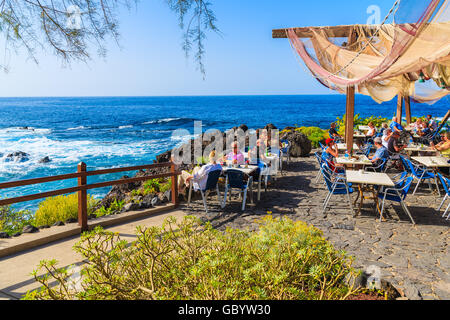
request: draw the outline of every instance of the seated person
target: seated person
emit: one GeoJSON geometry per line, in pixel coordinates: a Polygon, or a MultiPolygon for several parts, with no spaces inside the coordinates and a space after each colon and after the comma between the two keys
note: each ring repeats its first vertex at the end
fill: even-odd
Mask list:
{"type": "Polygon", "coordinates": [[[420,130],[422,130],[424,128],[424,124],[422,119],[420,118],[418,118],[415,123],[411,125],[416,133],[420,130]]]}
{"type": "Polygon", "coordinates": [[[401,133],[403,130],[403,128],[399,122],[398,124],[398,121],[397,117],[393,117],[392,122],[390,126],[391,130],[394,132],[396,132],[401,133]]]}
{"type": "Polygon", "coordinates": [[[423,124],[423,127],[420,129],[418,129],[417,134],[422,137],[423,136],[425,136],[431,133],[431,129],[430,128],[428,122],[425,121],[423,124]]]}
{"type": "Polygon", "coordinates": [[[215,151],[212,151],[209,156],[209,163],[201,167],[195,167],[192,174],[186,171],[182,171],[179,177],[179,185],[180,191],[183,184],[188,188],[192,180],[193,184],[194,190],[198,191],[199,190],[203,190],[206,186],[208,175],[211,171],[222,170],[222,166],[219,164],[217,162],[215,151]]]}
{"type": "Polygon", "coordinates": [[[381,135],[384,135],[385,130],[389,128],[388,124],[387,123],[383,123],[380,130],[381,135]]]}
{"type": "Polygon", "coordinates": [[[431,149],[434,150],[439,151],[443,157],[450,158],[450,132],[445,132],[445,133],[443,136],[443,141],[436,145],[432,142],[430,144],[431,149]]]}
{"type": "Polygon", "coordinates": [[[389,157],[389,153],[387,149],[387,148],[382,145],[382,139],[378,137],[374,139],[374,144],[377,150],[373,156],[368,159],[375,165],[380,165],[382,161],[386,161],[389,157]]]}
{"type": "Polygon", "coordinates": [[[437,130],[438,126],[438,123],[433,119],[432,115],[427,115],[428,129],[429,127],[430,131],[434,131],[437,130]]]}
{"type": "Polygon", "coordinates": [[[322,153],[322,159],[327,162],[332,170],[334,171],[338,168],[335,167],[342,167],[341,165],[337,164],[336,165],[334,160],[339,156],[338,148],[337,145],[333,139],[330,138],[326,140],[326,147],[324,151],[322,153]]]}
{"type": "Polygon", "coordinates": [[[342,136],[338,134],[338,133],[336,129],[336,125],[335,123],[331,123],[329,131],[329,135],[331,139],[337,140],[341,140],[342,138],[342,136]]]}
{"type": "Polygon", "coordinates": [[[385,129],[385,130],[381,139],[382,139],[382,145],[386,148],[388,148],[388,144],[390,137],[391,139],[392,134],[392,130],[389,128],[385,129]]]}
{"type": "Polygon", "coordinates": [[[231,146],[233,151],[226,155],[226,160],[232,162],[232,164],[234,164],[243,165],[245,162],[245,158],[243,154],[238,150],[238,143],[235,141],[234,141],[231,146]]]}
{"type": "Polygon", "coordinates": [[[368,132],[366,134],[366,138],[367,136],[368,140],[375,138],[376,134],[377,134],[377,130],[373,123],[371,122],[368,124],[369,128],[368,132]]]}

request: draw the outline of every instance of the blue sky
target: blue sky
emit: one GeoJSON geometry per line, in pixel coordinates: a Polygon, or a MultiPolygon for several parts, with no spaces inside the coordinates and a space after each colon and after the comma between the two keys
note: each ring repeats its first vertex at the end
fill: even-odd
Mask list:
{"type": "Polygon", "coordinates": [[[88,64],[76,63],[67,68],[51,53],[42,52],[38,54],[40,65],[35,65],[25,54],[13,55],[9,62],[10,72],[0,74],[0,96],[130,96],[205,95],[298,94],[327,94],[332,92],[318,84],[298,63],[286,39],[271,39],[271,30],[275,28],[366,23],[368,17],[367,8],[371,5],[379,5],[383,17],[395,0],[347,0],[343,1],[329,0],[315,1],[293,0],[211,0],[222,36],[210,32],[206,41],[205,63],[207,75],[205,81],[196,67],[196,63],[191,59],[186,59],[181,48],[182,34],[175,14],[169,10],[164,0],[141,0],[136,10],[120,12],[121,28],[120,49],[113,41],[107,45],[108,53],[106,59],[94,57],[88,64]]]}

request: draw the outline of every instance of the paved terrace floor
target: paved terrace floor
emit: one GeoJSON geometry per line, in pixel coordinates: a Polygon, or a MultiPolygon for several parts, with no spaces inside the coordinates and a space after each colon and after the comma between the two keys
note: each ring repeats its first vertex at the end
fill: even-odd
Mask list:
{"type": "Polygon", "coordinates": [[[373,264],[381,268],[382,276],[411,299],[450,299],[450,254],[449,241],[450,221],[445,221],[436,210],[441,200],[437,195],[432,195],[427,185],[418,191],[413,198],[410,193],[407,198],[407,204],[416,223],[414,227],[408,217],[402,210],[401,206],[394,203],[387,206],[387,222],[379,222],[369,199],[363,208],[362,215],[354,218],[350,211],[346,196],[333,196],[331,203],[332,208],[328,213],[327,219],[323,217],[321,207],[327,193],[324,185],[315,183],[315,178],[318,171],[318,165],[314,156],[308,158],[294,159],[266,194],[262,193],[261,200],[258,204],[249,204],[244,213],[240,211],[240,203],[238,199],[227,203],[227,207],[221,210],[215,197],[211,197],[209,208],[213,218],[206,216],[201,200],[196,200],[189,209],[183,204],[182,209],[188,214],[192,214],[211,221],[216,228],[224,230],[226,227],[256,230],[258,225],[254,222],[271,211],[274,217],[289,217],[295,220],[302,220],[322,230],[325,237],[333,243],[336,248],[344,250],[355,257],[355,267],[365,269],[373,264]]]}

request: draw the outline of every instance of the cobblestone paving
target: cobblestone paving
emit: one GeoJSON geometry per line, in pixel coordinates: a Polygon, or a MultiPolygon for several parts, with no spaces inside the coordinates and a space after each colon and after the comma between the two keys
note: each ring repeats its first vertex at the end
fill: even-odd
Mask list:
{"type": "Polygon", "coordinates": [[[255,221],[271,212],[274,217],[287,216],[294,220],[301,220],[311,224],[323,231],[326,238],[333,243],[336,248],[344,250],[356,258],[354,266],[365,270],[368,266],[374,265],[379,267],[383,278],[387,280],[409,299],[450,299],[450,250],[449,246],[450,222],[442,218],[436,210],[442,198],[432,194],[428,187],[420,188],[414,197],[409,194],[406,202],[416,223],[414,227],[400,206],[395,203],[387,206],[386,222],[380,222],[371,203],[368,199],[360,216],[354,218],[350,211],[346,197],[342,196],[334,196],[331,201],[331,208],[324,219],[321,207],[327,193],[325,187],[320,183],[315,183],[318,166],[313,156],[308,158],[294,159],[266,192],[262,191],[261,202],[249,204],[243,213],[240,209],[241,202],[236,198],[222,210],[218,204],[217,199],[214,195],[208,200],[210,216],[206,216],[201,200],[194,201],[189,208],[184,204],[180,207],[188,214],[193,214],[205,220],[210,220],[214,227],[223,231],[226,227],[255,230],[259,227],[255,221]]]}

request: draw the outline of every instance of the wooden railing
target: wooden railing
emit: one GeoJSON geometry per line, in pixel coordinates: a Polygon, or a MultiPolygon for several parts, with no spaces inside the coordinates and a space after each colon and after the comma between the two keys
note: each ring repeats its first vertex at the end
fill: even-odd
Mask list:
{"type": "Polygon", "coordinates": [[[87,165],[82,162],[78,164],[78,169],[76,173],[51,176],[46,177],[0,183],[0,189],[5,189],[17,187],[78,178],[78,185],[74,187],[50,191],[34,194],[0,200],[0,206],[30,201],[54,196],[78,192],[78,222],[83,232],[88,230],[87,199],[87,190],[132,183],[137,182],[146,181],[151,179],[171,177],[172,181],[171,196],[172,203],[176,206],[178,205],[178,193],[177,178],[180,173],[176,171],[175,165],[171,162],[165,163],[119,168],[91,171],[87,171],[87,165]],[[153,175],[109,181],[91,184],[87,184],[87,177],[115,173],[160,168],[170,168],[170,172],[161,174],[153,175]]]}

